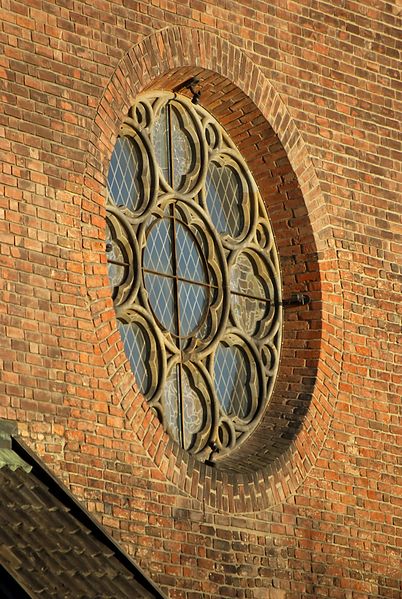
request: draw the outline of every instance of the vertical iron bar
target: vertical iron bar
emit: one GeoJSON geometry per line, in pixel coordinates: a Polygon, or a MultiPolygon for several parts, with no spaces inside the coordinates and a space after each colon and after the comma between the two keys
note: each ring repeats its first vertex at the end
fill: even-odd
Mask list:
{"type": "MultiPolygon", "coordinates": [[[[179,298],[178,266],[177,259],[176,226],[175,204],[171,204],[171,216],[173,220],[172,243],[172,251],[174,290],[176,309],[176,318],[177,334],[179,350],[181,351],[180,309],[179,298]]],[[[183,401],[183,391],[182,370],[181,363],[177,364],[178,388],[179,434],[179,442],[184,449],[184,424],[183,401]]],[[[172,130],[172,119],[170,101],[167,105],[168,129],[168,150],[169,172],[169,182],[172,188],[174,184],[174,162],[173,153],[172,130]]]]}

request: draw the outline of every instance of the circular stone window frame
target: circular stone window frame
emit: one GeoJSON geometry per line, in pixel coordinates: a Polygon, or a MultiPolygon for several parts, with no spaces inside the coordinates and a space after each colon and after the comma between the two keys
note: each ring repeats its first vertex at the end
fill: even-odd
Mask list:
{"type": "Polygon", "coordinates": [[[183,27],[172,27],[153,34],[131,49],[120,61],[100,101],[90,139],[91,152],[86,165],[83,192],[83,212],[96,205],[101,216],[106,218],[106,180],[109,163],[121,124],[138,95],[151,89],[171,89],[193,75],[202,81],[202,103],[224,127],[239,149],[255,179],[267,206],[277,243],[283,272],[284,298],[293,292],[308,291],[312,304],[294,309],[285,320],[283,356],[274,393],[261,425],[251,438],[217,468],[200,462],[172,441],[137,389],[116,328],[116,320],[108,281],[104,243],[105,231],[99,226],[98,239],[84,239],[85,276],[98,343],[114,388],[113,402],[124,410],[127,438],[130,433],[137,438],[164,478],[192,497],[219,510],[239,513],[254,512],[282,502],[295,492],[316,462],[334,414],[340,360],[336,359],[342,327],[338,312],[331,303],[332,294],[339,293],[338,272],[334,265],[332,231],[325,203],[314,168],[302,138],[285,105],[267,78],[244,52],[212,33],[183,27]],[[103,286],[99,287],[99,278],[93,269],[94,254],[104,266],[103,286]],[[296,234],[293,256],[282,240],[296,234]],[[291,365],[297,357],[295,342],[304,358],[301,364],[291,365]],[[236,120],[238,135],[231,135],[230,125],[236,120]],[[196,60],[189,60],[195,46],[200,50],[196,60]],[[325,280],[327,271],[331,272],[324,293],[321,281],[325,280]],[[289,215],[284,208],[285,197],[289,205],[289,215]],[[285,422],[283,416],[285,410],[290,418],[285,422]],[[243,150],[252,146],[252,153],[243,150]]]}
{"type": "MultiPolygon", "coordinates": [[[[106,249],[117,319],[138,329],[135,310],[131,310],[134,320],[124,317],[128,309],[141,305],[154,319],[146,334],[148,340],[166,339],[158,351],[149,352],[155,357],[150,364],[148,353],[143,346],[140,355],[135,342],[124,344],[139,386],[150,405],[156,410],[170,436],[197,459],[219,465],[251,435],[269,403],[280,359],[283,308],[279,264],[274,238],[264,204],[253,178],[236,147],[213,116],[201,106],[194,106],[188,97],[181,94],[157,90],[139,96],[122,128],[108,172],[107,222],[120,213],[122,222],[115,224],[116,236],[106,249]],[[202,324],[209,315],[209,324],[204,334],[198,335],[200,324],[183,333],[179,315],[187,312],[185,307],[174,294],[173,277],[178,276],[176,293],[180,296],[182,280],[197,286],[198,279],[191,270],[183,271],[172,264],[172,256],[180,264],[179,229],[192,238],[205,276],[202,289],[204,302],[202,324]],[[236,173],[238,195],[233,220],[242,225],[240,229],[227,215],[221,222],[212,209],[209,188],[214,173],[210,167],[219,161],[223,168],[236,173]],[[167,130],[169,107],[180,110],[182,118],[190,126],[186,171],[176,180],[175,133],[167,130]],[[168,300],[155,304],[149,277],[160,281],[161,272],[171,284],[172,311],[165,311],[168,300]],[[223,374],[229,347],[245,367],[237,366],[236,375],[242,377],[228,397],[228,370],[223,374]],[[127,168],[129,149],[119,153],[136,130],[150,149],[132,158],[132,168],[127,168]],[[170,149],[170,172],[176,181],[174,190],[164,176],[165,161],[158,157],[163,147],[163,155],[170,149]],[[236,281],[244,277],[262,281],[259,290],[233,285],[233,275],[236,281]],[[168,375],[162,384],[164,391],[161,395],[154,395],[163,377],[159,364],[166,358],[168,375]],[[137,185],[142,178],[135,165],[139,163],[147,165],[150,179],[137,185]],[[124,259],[125,273],[115,279],[116,262],[124,259]],[[151,213],[147,194],[142,191],[143,186],[151,192],[157,187],[151,213]],[[235,396],[240,401],[239,409],[226,409],[225,400],[235,401],[235,396]],[[132,269],[128,253],[143,255],[132,269]],[[114,255],[113,244],[122,246],[126,258],[114,255]],[[211,278],[216,286],[214,293],[204,291],[211,278]],[[158,169],[149,165],[157,160],[160,168],[159,177],[150,177],[158,169]],[[169,400],[171,377],[173,377],[174,399],[169,400]],[[264,312],[258,316],[252,308],[256,303],[264,312]],[[162,138],[158,133],[162,115],[164,124],[162,138]],[[152,250],[154,238],[164,245],[152,250]],[[182,384],[178,384],[175,373],[180,368],[182,384]],[[150,377],[153,381],[148,392],[144,384],[150,377]],[[134,285],[133,274],[142,282],[134,285]],[[243,274],[234,275],[235,265],[243,274]],[[135,189],[136,202],[129,191],[135,189]],[[246,322],[251,313],[253,324],[246,322]],[[154,233],[160,226],[164,233],[154,233]],[[209,131],[213,142],[206,139],[209,131]],[[186,420],[195,414],[192,423],[186,420]],[[187,391],[179,391],[183,384],[187,391]],[[191,385],[190,378],[198,382],[191,385]],[[126,167],[129,174],[123,177],[126,167]],[[240,314],[236,319],[236,307],[240,314]]],[[[211,200],[232,211],[235,192],[222,196],[218,189],[220,176],[211,200]]],[[[118,324],[122,337],[129,338],[118,324]]]]}

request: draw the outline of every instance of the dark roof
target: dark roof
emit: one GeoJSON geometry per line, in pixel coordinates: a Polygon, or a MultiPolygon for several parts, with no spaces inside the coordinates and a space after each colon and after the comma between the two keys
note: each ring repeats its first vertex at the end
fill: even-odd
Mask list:
{"type": "Polygon", "coordinates": [[[21,442],[14,438],[11,445],[11,422],[0,421],[0,597],[16,599],[34,598],[81,599],[135,599],[146,598],[163,599],[164,596],[70,493],[21,442]]]}

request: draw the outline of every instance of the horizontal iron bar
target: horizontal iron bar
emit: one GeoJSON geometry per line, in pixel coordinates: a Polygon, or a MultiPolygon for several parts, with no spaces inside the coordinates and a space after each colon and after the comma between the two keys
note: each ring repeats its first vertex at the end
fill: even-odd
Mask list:
{"type": "Polygon", "coordinates": [[[283,307],[291,307],[308,304],[310,302],[310,298],[307,294],[299,293],[293,293],[289,299],[286,299],[282,300],[282,303],[283,307]]]}

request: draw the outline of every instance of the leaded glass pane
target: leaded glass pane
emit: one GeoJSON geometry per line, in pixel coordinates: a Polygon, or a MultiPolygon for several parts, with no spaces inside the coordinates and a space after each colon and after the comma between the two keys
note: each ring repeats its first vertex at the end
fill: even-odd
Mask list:
{"type": "Polygon", "coordinates": [[[239,293],[252,297],[264,299],[266,294],[263,286],[256,273],[250,258],[245,253],[240,253],[237,257],[235,262],[232,267],[230,279],[232,292],[239,293]]]}
{"type": "Polygon", "coordinates": [[[117,240],[113,239],[110,229],[107,227],[106,245],[108,265],[108,274],[110,283],[113,288],[119,286],[125,280],[129,264],[127,258],[123,252],[122,248],[117,240]]]}
{"type": "Polygon", "coordinates": [[[191,283],[179,282],[179,308],[180,330],[180,337],[186,337],[195,331],[202,322],[204,318],[207,305],[208,295],[207,289],[205,287],[191,283]]]}
{"type": "Polygon", "coordinates": [[[178,371],[181,366],[174,366],[171,370],[166,381],[162,401],[164,416],[164,422],[167,429],[175,441],[180,442],[179,410],[179,384],[178,371]]]}
{"type": "Polygon", "coordinates": [[[175,189],[179,188],[183,182],[183,179],[190,170],[192,165],[192,160],[193,154],[189,136],[183,125],[183,119],[182,110],[178,106],[172,105],[172,144],[173,166],[173,185],[175,189]]]}
{"type": "Polygon", "coordinates": [[[172,226],[172,221],[169,219],[160,219],[154,223],[149,232],[146,245],[143,256],[143,268],[163,274],[173,274],[172,255],[173,255],[172,244],[172,237],[173,233],[172,226]]]}
{"type": "Polygon", "coordinates": [[[248,414],[250,406],[249,387],[249,380],[250,364],[247,355],[237,346],[227,346],[221,343],[218,347],[215,354],[214,368],[216,391],[221,405],[225,413],[243,418],[248,414]]]}
{"type": "Polygon", "coordinates": [[[131,138],[121,137],[117,140],[110,162],[108,174],[108,191],[114,203],[118,206],[124,206],[135,212],[140,207],[141,199],[141,184],[140,180],[142,168],[143,159],[137,145],[131,138]]]}
{"type": "Polygon", "coordinates": [[[125,352],[130,363],[138,387],[143,394],[147,393],[150,387],[151,375],[149,365],[150,351],[150,347],[148,334],[144,331],[143,327],[135,323],[129,323],[117,322],[124,346],[125,352]]]}
{"type": "Polygon", "coordinates": [[[184,279],[205,283],[206,283],[206,273],[198,244],[195,237],[190,233],[189,229],[180,223],[176,223],[175,231],[176,239],[177,252],[178,272],[178,276],[184,279]]]}
{"type": "Polygon", "coordinates": [[[243,210],[242,206],[243,202],[242,185],[239,177],[231,167],[227,166],[221,166],[211,161],[207,174],[206,183],[207,206],[212,220],[219,233],[228,234],[234,238],[240,234],[243,228],[243,210]]]}
{"type": "Polygon", "coordinates": [[[197,433],[200,429],[203,421],[203,411],[199,395],[194,386],[194,383],[192,384],[185,368],[182,368],[181,375],[182,395],[183,399],[182,404],[183,411],[184,445],[186,449],[190,446],[193,434],[197,433]]]}
{"type": "Polygon", "coordinates": [[[153,146],[156,158],[165,179],[170,184],[169,161],[169,140],[168,117],[167,107],[163,106],[154,122],[152,134],[153,146]]]}
{"type": "Polygon", "coordinates": [[[232,294],[231,299],[232,310],[237,321],[242,328],[243,331],[251,335],[255,334],[259,322],[261,322],[266,315],[270,305],[265,302],[256,300],[252,298],[245,297],[238,295],[232,294]]]}
{"type": "Polygon", "coordinates": [[[257,323],[263,319],[267,311],[268,306],[265,288],[256,273],[252,263],[245,253],[240,253],[237,258],[231,269],[230,282],[232,292],[231,301],[233,311],[237,320],[241,325],[244,331],[253,336],[256,329],[257,323]]]}
{"type": "Polygon", "coordinates": [[[177,335],[177,326],[175,314],[176,312],[175,306],[174,283],[172,279],[150,273],[145,273],[144,279],[150,305],[157,319],[165,329],[177,335]]]}
{"type": "Polygon", "coordinates": [[[112,263],[113,262],[108,262],[108,275],[110,283],[112,288],[117,287],[125,280],[126,276],[127,268],[121,265],[112,263]]]}

